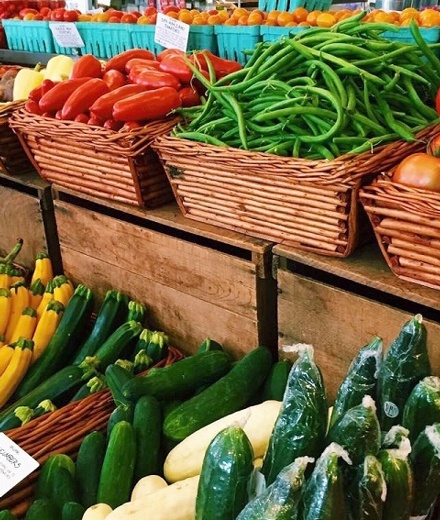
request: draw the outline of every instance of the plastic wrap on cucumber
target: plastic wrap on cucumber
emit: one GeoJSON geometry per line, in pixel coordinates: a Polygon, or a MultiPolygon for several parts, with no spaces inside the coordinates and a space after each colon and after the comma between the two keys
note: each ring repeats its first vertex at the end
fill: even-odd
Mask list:
{"type": "MultiPolygon", "coordinates": [[[[396,448],[381,449],[377,457],[382,467],[384,473],[387,490],[387,494],[383,510],[382,520],[410,520],[414,496],[414,483],[413,474],[409,457],[411,449],[410,443],[406,437],[402,437],[400,441],[400,446],[396,448]]],[[[403,432],[399,428],[395,428],[389,431],[389,438],[383,443],[392,445],[397,444],[399,437],[403,432]]]]}
{"type": "Polygon", "coordinates": [[[328,408],[326,394],[320,370],[313,361],[313,349],[311,345],[300,344],[291,346],[288,350],[298,352],[299,356],[293,365],[290,372],[280,411],[270,438],[268,448],[265,454],[261,471],[266,479],[266,485],[272,484],[281,469],[292,462],[298,457],[308,456],[317,458],[322,451],[327,424],[328,408]]]}
{"type": "Polygon", "coordinates": [[[327,443],[335,442],[347,450],[351,460],[356,465],[361,463],[366,455],[377,455],[380,447],[381,434],[380,427],[376,412],[376,406],[374,400],[368,395],[363,398],[362,403],[348,410],[330,429],[327,436],[327,443]]]}
{"type": "Polygon", "coordinates": [[[313,463],[315,459],[308,457],[299,457],[293,462],[281,470],[274,482],[268,487],[256,498],[247,504],[238,516],[236,520],[300,520],[299,511],[301,495],[305,481],[305,471],[309,463],[313,463]]]}
{"type": "Polygon", "coordinates": [[[411,449],[411,444],[409,438],[409,430],[400,425],[392,426],[388,432],[384,433],[382,438],[381,449],[399,449],[404,450],[410,453],[411,449]]]}
{"type": "Polygon", "coordinates": [[[382,349],[383,343],[382,339],[378,337],[374,337],[370,343],[360,349],[357,355],[353,360],[338,390],[333,407],[330,422],[330,426],[334,424],[347,410],[361,403],[364,396],[368,394],[376,401],[377,387],[378,376],[382,359],[382,349]]]}
{"type": "Polygon", "coordinates": [[[323,452],[316,462],[314,469],[304,488],[302,506],[303,513],[302,520],[344,520],[348,518],[341,464],[352,464],[348,454],[342,447],[335,443],[331,443],[323,452]]]}
{"type": "Polygon", "coordinates": [[[414,517],[423,517],[428,515],[432,510],[440,494],[440,423],[427,426],[417,438],[410,454],[410,460],[413,468],[414,484],[414,500],[411,514],[414,517]]]}
{"type": "Polygon", "coordinates": [[[418,314],[413,318],[405,323],[396,339],[391,344],[384,357],[379,375],[378,386],[378,414],[382,430],[386,431],[396,424],[401,424],[404,406],[414,386],[423,378],[431,375],[431,368],[427,348],[427,333],[420,314],[418,314]]]}
{"type": "Polygon", "coordinates": [[[353,468],[352,479],[347,491],[347,501],[350,520],[382,520],[383,509],[387,491],[385,479],[381,464],[375,456],[371,455],[367,455],[362,463],[353,468]]]}
{"type": "Polygon", "coordinates": [[[429,376],[420,381],[413,389],[404,407],[402,425],[409,429],[410,434],[409,436],[412,443],[416,440],[419,434],[423,431],[426,426],[436,423],[440,423],[440,378],[435,376],[429,376]]]}

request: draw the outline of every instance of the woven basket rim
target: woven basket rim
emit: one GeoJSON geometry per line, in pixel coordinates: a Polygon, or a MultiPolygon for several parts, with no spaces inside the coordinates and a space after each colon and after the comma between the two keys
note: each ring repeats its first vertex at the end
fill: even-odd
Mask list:
{"type": "Polygon", "coordinates": [[[17,100],[19,101],[14,101],[3,104],[4,105],[0,104],[0,123],[7,122],[8,118],[12,115],[13,112],[24,107],[26,101],[22,100],[17,100]]]}

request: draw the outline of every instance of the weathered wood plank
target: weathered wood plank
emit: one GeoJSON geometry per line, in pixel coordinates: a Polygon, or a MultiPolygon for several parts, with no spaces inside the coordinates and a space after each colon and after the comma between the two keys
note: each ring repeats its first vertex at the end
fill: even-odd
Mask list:
{"type": "MultiPolygon", "coordinates": [[[[315,348],[315,361],[322,370],[329,397],[332,402],[351,361],[361,347],[369,342],[375,334],[383,338],[385,349],[397,335],[403,325],[412,315],[400,310],[330,286],[281,269],[277,273],[279,293],[278,307],[279,347],[281,358],[284,346],[298,342],[311,343],[315,348]]],[[[428,333],[428,344],[434,374],[440,375],[440,324],[425,320],[428,333]]]]}
{"type": "Polygon", "coordinates": [[[106,291],[111,288],[122,290],[131,297],[148,305],[147,322],[149,326],[167,333],[172,344],[187,352],[194,352],[202,341],[208,336],[223,344],[234,358],[240,358],[248,351],[256,347],[258,343],[257,324],[252,317],[245,317],[225,308],[221,310],[215,301],[204,301],[187,292],[188,287],[185,283],[170,285],[154,279],[148,271],[138,272],[117,266],[67,247],[61,249],[65,273],[76,283],[83,283],[92,289],[98,302],[102,300],[106,291]]]}

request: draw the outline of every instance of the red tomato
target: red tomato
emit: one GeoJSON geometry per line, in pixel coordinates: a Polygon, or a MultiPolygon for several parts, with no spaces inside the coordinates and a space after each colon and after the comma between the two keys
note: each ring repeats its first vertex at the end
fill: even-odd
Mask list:
{"type": "Polygon", "coordinates": [[[440,192],[440,159],[426,153],[416,153],[407,157],[400,162],[393,174],[392,180],[397,183],[412,187],[425,189],[433,191],[440,192]]]}
{"type": "Polygon", "coordinates": [[[154,7],[149,7],[145,10],[144,15],[146,16],[150,16],[156,14],[157,14],[157,9],[154,7]]]}
{"type": "Polygon", "coordinates": [[[74,10],[66,10],[63,15],[63,20],[67,22],[74,22],[78,21],[78,13],[74,10]]]}
{"type": "Polygon", "coordinates": [[[42,7],[40,10],[40,14],[44,17],[50,14],[51,11],[49,7],[42,7]]]}
{"type": "Polygon", "coordinates": [[[176,6],[172,5],[171,5],[163,8],[163,13],[166,14],[169,12],[174,12],[178,13],[180,10],[180,8],[176,6]]]}
{"type": "Polygon", "coordinates": [[[126,13],[120,18],[120,22],[123,23],[130,23],[134,24],[138,21],[137,20],[136,16],[130,13],[126,13]]]}
{"type": "Polygon", "coordinates": [[[108,23],[120,23],[121,21],[121,19],[119,17],[115,16],[110,16],[109,20],[108,18],[108,23]]]}

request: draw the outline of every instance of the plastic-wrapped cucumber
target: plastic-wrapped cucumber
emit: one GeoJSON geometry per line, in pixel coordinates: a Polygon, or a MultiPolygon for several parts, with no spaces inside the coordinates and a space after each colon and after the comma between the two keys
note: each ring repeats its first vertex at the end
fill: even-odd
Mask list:
{"type": "Polygon", "coordinates": [[[414,386],[423,378],[431,375],[431,370],[426,341],[427,337],[426,329],[422,322],[422,316],[418,313],[414,318],[405,323],[398,336],[391,344],[384,358],[379,375],[378,386],[378,414],[382,430],[386,431],[396,424],[401,424],[404,406],[414,386]]]}
{"type": "Polygon", "coordinates": [[[381,449],[399,449],[404,450],[410,453],[411,449],[411,445],[409,439],[409,430],[400,425],[396,425],[383,435],[383,439],[381,445],[381,449]]]}
{"type": "Polygon", "coordinates": [[[382,339],[378,337],[374,337],[370,343],[360,349],[357,355],[353,360],[338,390],[335,400],[330,421],[330,426],[334,424],[347,410],[361,403],[364,396],[368,394],[376,401],[377,382],[382,356],[382,347],[383,343],[382,339]]]}
{"type": "Polygon", "coordinates": [[[346,449],[354,465],[360,464],[367,455],[376,455],[380,448],[380,440],[381,434],[380,427],[376,412],[376,406],[374,400],[368,395],[362,399],[362,403],[348,410],[330,429],[327,436],[327,443],[335,442],[346,449]]]}
{"type": "Polygon", "coordinates": [[[350,520],[381,520],[387,491],[385,479],[381,464],[375,456],[371,455],[367,455],[362,463],[353,469],[352,478],[347,494],[347,498],[350,520]]]}
{"type": "Polygon", "coordinates": [[[347,453],[342,447],[335,443],[331,443],[323,452],[317,461],[314,469],[304,488],[303,495],[303,520],[345,520],[347,517],[347,510],[344,492],[344,485],[340,462],[341,457],[348,464],[352,464],[347,453]]]}
{"type": "Polygon", "coordinates": [[[412,516],[422,518],[430,513],[436,501],[440,494],[440,422],[426,427],[420,434],[414,444],[410,456],[413,469],[414,481],[414,500],[412,510],[412,516]]]}
{"type": "Polygon", "coordinates": [[[315,460],[309,457],[299,457],[293,462],[281,470],[276,479],[269,487],[255,499],[248,503],[238,516],[236,520],[296,520],[300,518],[299,514],[300,500],[305,480],[304,474],[308,464],[315,460]]]}
{"type": "MultiPolygon", "coordinates": [[[[408,439],[402,438],[399,448],[382,449],[379,453],[377,457],[382,466],[385,478],[387,490],[387,494],[383,510],[382,520],[410,520],[411,513],[414,495],[414,484],[412,468],[408,457],[411,449],[408,439]]],[[[396,434],[400,435],[399,429],[395,429],[396,434]]],[[[389,441],[392,442],[392,434],[389,441]]]]}
{"type": "Polygon", "coordinates": [[[405,405],[403,412],[403,418],[402,423],[410,432],[409,436],[412,443],[416,440],[420,433],[424,430],[425,426],[440,422],[440,378],[435,376],[430,376],[425,378],[416,385],[412,391],[405,405]]]}
{"type": "Polygon", "coordinates": [[[294,461],[298,457],[308,456],[316,458],[321,453],[325,437],[328,411],[327,400],[323,380],[319,369],[313,361],[313,349],[311,345],[300,344],[290,347],[290,351],[297,351],[299,355],[290,372],[280,412],[275,423],[264,459],[261,471],[265,478],[268,486],[274,482],[276,477],[282,468],[294,461]]]}

